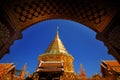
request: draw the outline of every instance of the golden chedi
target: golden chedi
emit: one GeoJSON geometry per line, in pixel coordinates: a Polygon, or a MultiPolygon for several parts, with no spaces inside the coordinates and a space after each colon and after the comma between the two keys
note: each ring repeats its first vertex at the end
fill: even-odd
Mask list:
{"type": "MultiPolygon", "coordinates": [[[[53,71],[57,71],[58,69],[58,71],[62,70],[63,72],[64,73],[60,74],[59,78],[54,78],[56,80],[67,80],[65,79],[72,80],[79,80],[77,75],[75,74],[73,64],[74,59],[67,51],[59,37],[58,30],[54,39],[51,43],[47,49],[44,54],[39,55],[38,59],[39,65],[36,71],[41,74],[38,74],[39,76],[44,74],[45,75],[49,74],[50,75],[53,76],[53,71]],[[55,67],[56,66],[60,68],[54,68],[54,69],[48,66],[53,66],[55,67]],[[63,65],[63,67],[64,68],[60,67],[60,62],[62,67],[63,65]],[[49,72],[47,73],[41,73],[43,72],[49,72]],[[52,72],[50,72],[46,71],[48,70],[52,72]],[[46,67],[48,68],[45,68],[46,67]],[[60,69],[61,68],[63,69],[60,69]]],[[[41,77],[40,80],[41,78],[41,80],[45,78],[41,77]]],[[[53,78],[53,77],[51,78],[52,80],[53,78]]],[[[54,75],[56,75],[55,73],[54,75]]],[[[49,77],[50,80],[50,76],[49,77]]]]}

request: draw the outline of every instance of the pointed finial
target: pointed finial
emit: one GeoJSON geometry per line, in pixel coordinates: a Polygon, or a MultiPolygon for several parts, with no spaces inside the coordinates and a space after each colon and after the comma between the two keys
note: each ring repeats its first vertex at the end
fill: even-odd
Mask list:
{"type": "Polygon", "coordinates": [[[83,66],[84,65],[80,64],[80,68],[83,68],[83,66]]]}
{"type": "Polygon", "coordinates": [[[58,34],[59,27],[58,25],[57,28],[57,32],[58,34]]]}

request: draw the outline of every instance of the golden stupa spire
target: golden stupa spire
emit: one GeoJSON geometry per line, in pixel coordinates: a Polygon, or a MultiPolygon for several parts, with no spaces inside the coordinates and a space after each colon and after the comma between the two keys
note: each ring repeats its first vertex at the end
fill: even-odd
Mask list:
{"type": "Polygon", "coordinates": [[[54,38],[60,39],[59,36],[59,30],[58,32],[59,27],[57,25],[56,33],[56,37],[54,38]]]}
{"type": "Polygon", "coordinates": [[[49,46],[45,53],[50,54],[57,54],[61,53],[68,54],[68,53],[63,44],[59,37],[58,26],[57,28],[56,35],[54,39],[49,46]]]}

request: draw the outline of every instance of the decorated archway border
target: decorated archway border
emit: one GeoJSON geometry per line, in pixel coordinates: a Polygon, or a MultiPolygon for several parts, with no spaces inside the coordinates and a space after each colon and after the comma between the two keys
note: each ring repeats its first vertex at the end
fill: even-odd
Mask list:
{"type": "MultiPolygon", "coordinates": [[[[101,36],[105,31],[106,27],[110,24],[114,17],[117,13],[118,11],[118,7],[114,5],[111,4],[113,3],[108,3],[107,1],[103,1],[99,0],[95,1],[83,0],[79,0],[73,1],[75,0],[70,0],[69,2],[66,0],[55,0],[57,1],[51,0],[24,0],[24,1],[22,0],[18,2],[17,0],[10,0],[12,1],[4,0],[6,1],[1,1],[0,5],[1,7],[0,11],[1,16],[0,23],[1,32],[2,34],[0,35],[1,39],[0,48],[0,57],[1,57],[6,53],[8,52],[10,45],[12,45],[15,40],[21,38],[21,32],[27,28],[34,24],[45,20],[54,19],[63,19],[72,20],[80,23],[83,24],[93,30],[97,32],[100,36],[98,34],[97,37],[98,39],[102,39],[103,42],[105,42],[105,45],[109,46],[110,50],[115,46],[110,44],[112,44],[110,40],[110,43],[109,40],[105,37],[101,36]],[[6,35],[6,36],[4,35],[5,33],[6,35]],[[112,48],[110,48],[111,46],[112,46],[112,48]]],[[[117,55],[118,55],[116,51],[116,55],[112,55],[114,56],[118,59],[120,59],[117,55]]],[[[115,54],[114,52],[117,50],[113,50],[111,51],[115,51],[111,53],[115,54]]],[[[109,32],[106,31],[108,34],[109,32]]],[[[114,42],[113,40],[112,42],[114,42]]]]}

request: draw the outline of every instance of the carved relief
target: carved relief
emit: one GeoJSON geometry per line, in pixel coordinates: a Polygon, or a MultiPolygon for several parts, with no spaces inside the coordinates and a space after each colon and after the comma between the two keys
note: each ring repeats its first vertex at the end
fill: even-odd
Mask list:
{"type": "Polygon", "coordinates": [[[10,36],[9,35],[10,32],[9,31],[6,26],[2,23],[0,21],[0,47],[7,41],[10,36]]]}
{"type": "Polygon", "coordinates": [[[120,49],[120,26],[116,26],[118,27],[112,28],[114,29],[110,32],[109,37],[108,39],[111,44],[112,45],[117,48],[120,49]]]}
{"type": "Polygon", "coordinates": [[[87,1],[83,1],[77,0],[79,1],[74,1],[75,5],[70,3],[74,3],[71,1],[68,2],[59,0],[55,1],[50,0],[49,2],[40,0],[36,1],[23,2],[22,6],[21,4],[17,4],[14,6],[14,10],[17,14],[20,21],[22,22],[26,22],[26,21],[37,17],[41,17],[47,15],[55,15],[59,14],[69,16],[74,16],[76,18],[82,19],[86,19],[91,22],[95,24],[100,24],[102,20],[102,18],[106,13],[107,12],[105,8],[101,7],[99,7],[99,6],[95,4],[91,4],[91,2],[87,1]]]}

